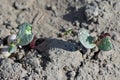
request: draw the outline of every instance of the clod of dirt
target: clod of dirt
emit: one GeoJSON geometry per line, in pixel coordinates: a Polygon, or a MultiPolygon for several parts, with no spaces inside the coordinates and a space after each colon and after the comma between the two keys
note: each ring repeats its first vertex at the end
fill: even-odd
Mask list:
{"type": "Polygon", "coordinates": [[[29,12],[25,11],[26,12],[20,12],[17,16],[16,22],[20,24],[25,23],[23,22],[28,22],[28,23],[32,22],[32,19],[29,18],[32,16],[29,12]]]}
{"type": "Polygon", "coordinates": [[[49,5],[49,3],[46,7],[47,10],[51,10],[55,15],[56,17],[58,14],[57,9],[55,5],[49,5]]]}
{"type": "Polygon", "coordinates": [[[69,71],[77,70],[77,68],[80,64],[81,61],[83,61],[82,55],[79,51],[75,49],[75,45],[71,43],[67,42],[63,40],[55,39],[48,39],[46,40],[41,44],[36,47],[37,51],[41,54],[41,58],[43,62],[41,63],[44,70],[45,70],[46,74],[48,80],[52,80],[56,79],[57,80],[57,79],[64,80],[71,78],[73,79],[75,77],[76,73],[73,72],[68,75],[70,76],[66,75],[67,72],[67,75],[69,71]],[[73,74],[75,75],[72,75],[73,74]]]}
{"type": "Polygon", "coordinates": [[[27,71],[28,76],[27,74],[25,78],[26,79],[34,80],[35,79],[40,80],[43,78],[41,77],[45,75],[44,74],[41,66],[42,60],[41,59],[41,55],[39,54],[35,51],[36,52],[30,52],[27,54],[25,56],[22,60],[21,58],[21,63],[23,66],[27,71]]]}
{"type": "Polygon", "coordinates": [[[98,4],[95,2],[92,3],[86,6],[85,13],[87,21],[93,20],[95,23],[97,20],[97,18],[99,14],[99,11],[98,4]]]}
{"type": "Polygon", "coordinates": [[[116,2],[114,5],[114,8],[117,13],[120,14],[120,2],[116,2]]]}
{"type": "Polygon", "coordinates": [[[1,46],[0,54],[0,58],[7,58],[11,55],[8,51],[9,46],[3,46],[2,48],[1,46]]]}
{"type": "Polygon", "coordinates": [[[31,6],[34,0],[16,0],[14,3],[14,7],[17,9],[26,9],[31,6]]]}
{"type": "Polygon", "coordinates": [[[0,78],[1,80],[4,79],[10,79],[8,80],[13,79],[11,80],[23,79],[24,76],[25,78],[26,74],[26,70],[22,68],[22,65],[18,63],[14,63],[14,61],[10,59],[3,59],[5,60],[1,60],[0,63],[1,64],[0,69],[0,78]]]}
{"type": "Polygon", "coordinates": [[[119,38],[120,34],[117,34],[117,32],[113,32],[115,33],[112,33],[112,38],[115,42],[116,41],[120,42],[120,36],[119,38]]]}

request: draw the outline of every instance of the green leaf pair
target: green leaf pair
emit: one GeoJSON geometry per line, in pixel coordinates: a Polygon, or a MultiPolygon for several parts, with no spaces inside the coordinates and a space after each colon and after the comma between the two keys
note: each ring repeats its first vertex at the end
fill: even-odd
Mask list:
{"type": "Polygon", "coordinates": [[[17,45],[24,46],[29,44],[33,39],[32,26],[33,25],[26,23],[24,23],[19,26],[19,31],[17,35],[17,43],[10,43],[9,48],[9,52],[12,53],[16,51],[17,49],[17,45]]]}
{"type": "MultiPolygon", "coordinates": [[[[87,30],[83,28],[79,30],[78,37],[81,43],[85,48],[89,48],[90,49],[95,47],[96,46],[94,39],[94,37],[93,37],[89,34],[88,30],[87,30]]],[[[113,48],[113,44],[112,44],[110,36],[109,36],[105,34],[106,35],[103,34],[102,36],[105,36],[99,40],[101,41],[97,41],[100,43],[98,45],[97,43],[98,48],[104,51],[108,51],[112,49],[113,48]]]]}

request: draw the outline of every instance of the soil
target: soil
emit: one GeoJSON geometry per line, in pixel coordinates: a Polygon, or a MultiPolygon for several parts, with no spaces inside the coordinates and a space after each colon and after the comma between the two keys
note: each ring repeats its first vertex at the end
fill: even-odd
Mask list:
{"type": "Polygon", "coordinates": [[[14,58],[14,55],[8,58],[0,58],[0,80],[119,80],[120,78],[120,27],[120,0],[1,0],[0,5],[0,36],[1,40],[11,34],[17,34],[18,30],[18,25],[19,25],[25,22],[32,24],[33,28],[33,34],[37,36],[40,40],[40,41],[37,45],[34,50],[26,50],[26,48],[17,51],[14,58]],[[108,51],[104,51],[100,50],[96,47],[92,49],[87,49],[82,46],[80,42],[78,37],[78,33],[80,28],[86,28],[86,29],[91,32],[89,33],[97,39],[100,34],[105,33],[110,33],[114,46],[113,50],[108,51]],[[72,32],[65,35],[63,34],[67,31],[71,29],[73,31],[72,32]]]}

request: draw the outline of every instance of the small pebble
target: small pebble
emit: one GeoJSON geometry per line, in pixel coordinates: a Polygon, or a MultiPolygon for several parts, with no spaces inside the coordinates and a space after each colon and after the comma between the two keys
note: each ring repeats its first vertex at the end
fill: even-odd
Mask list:
{"type": "Polygon", "coordinates": [[[3,25],[7,26],[6,27],[11,25],[11,22],[8,20],[7,20],[3,22],[3,25]]]}
{"type": "Polygon", "coordinates": [[[56,6],[52,5],[54,6],[51,7],[54,12],[56,10],[56,6]]]}
{"type": "Polygon", "coordinates": [[[116,38],[116,35],[113,35],[112,38],[114,40],[116,40],[117,36],[116,38]]]}
{"type": "Polygon", "coordinates": [[[57,37],[63,37],[63,36],[60,32],[59,34],[58,32],[57,37]]]}
{"type": "Polygon", "coordinates": [[[78,26],[79,28],[80,23],[77,21],[76,20],[73,24],[74,26],[78,26]]]}
{"type": "Polygon", "coordinates": [[[66,74],[70,77],[74,77],[76,73],[74,71],[70,71],[66,74]]]}
{"type": "MultiPolygon", "coordinates": [[[[46,9],[49,10],[53,11],[56,17],[57,15],[58,17],[58,13],[56,7],[57,6],[52,5],[48,5],[50,4],[46,5],[46,9]]],[[[52,15],[53,15],[53,14],[52,13],[52,15]]]]}
{"type": "Polygon", "coordinates": [[[36,38],[40,38],[40,34],[38,34],[40,33],[36,34],[36,38]]]}
{"type": "Polygon", "coordinates": [[[120,2],[118,2],[114,4],[114,6],[115,12],[116,12],[120,13],[120,2]]]}
{"type": "Polygon", "coordinates": [[[93,26],[92,24],[88,26],[88,29],[91,31],[95,30],[94,29],[94,24],[93,26]]]}
{"type": "Polygon", "coordinates": [[[59,30],[59,31],[64,32],[66,31],[64,27],[61,27],[59,30]]]}
{"type": "Polygon", "coordinates": [[[82,28],[88,28],[88,24],[86,22],[82,22],[81,25],[82,28]]]}
{"type": "Polygon", "coordinates": [[[116,41],[120,41],[120,38],[118,33],[113,33],[111,38],[116,41]]]}
{"type": "Polygon", "coordinates": [[[1,55],[3,58],[7,58],[11,55],[8,51],[8,47],[10,46],[5,46],[1,48],[1,55]]]}
{"type": "Polygon", "coordinates": [[[47,4],[46,7],[47,10],[52,10],[51,5],[47,4]]]}
{"type": "Polygon", "coordinates": [[[98,14],[99,16],[99,11],[98,4],[95,2],[92,3],[86,6],[85,13],[85,15],[88,21],[93,20],[96,22],[97,18],[98,14]]]}
{"type": "Polygon", "coordinates": [[[46,8],[47,10],[51,10],[55,11],[56,10],[56,6],[52,5],[48,5],[50,4],[46,5],[46,8]]]}
{"type": "Polygon", "coordinates": [[[76,73],[75,71],[71,71],[70,75],[71,73],[71,77],[73,77],[77,74],[76,73]]]}
{"type": "Polygon", "coordinates": [[[18,52],[17,57],[18,60],[22,58],[25,54],[25,53],[22,49],[21,52],[18,52]]]}

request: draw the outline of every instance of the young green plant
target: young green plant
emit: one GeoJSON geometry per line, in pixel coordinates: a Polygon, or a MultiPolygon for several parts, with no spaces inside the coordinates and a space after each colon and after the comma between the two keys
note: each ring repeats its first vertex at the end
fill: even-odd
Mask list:
{"type": "Polygon", "coordinates": [[[82,45],[86,48],[92,49],[93,48],[96,46],[101,50],[105,51],[109,51],[109,50],[113,49],[113,46],[110,35],[109,33],[105,33],[99,36],[98,40],[96,41],[94,41],[94,37],[92,37],[89,33],[89,31],[83,28],[79,30],[78,37],[82,45]]]}
{"type": "MultiPolygon", "coordinates": [[[[34,36],[33,37],[32,29],[32,25],[28,23],[24,23],[19,26],[19,31],[16,37],[16,42],[14,42],[9,40],[13,38],[8,38],[8,44],[9,42],[8,46],[9,44],[9,49],[7,50],[11,53],[14,53],[16,51],[17,47],[18,46],[22,46],[20,47],[27,45],[32,41],[34,36]]],[[[13,36],[14,36],[14,35],[13,34],[13,36]]]]}

